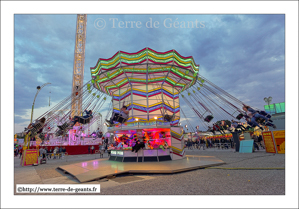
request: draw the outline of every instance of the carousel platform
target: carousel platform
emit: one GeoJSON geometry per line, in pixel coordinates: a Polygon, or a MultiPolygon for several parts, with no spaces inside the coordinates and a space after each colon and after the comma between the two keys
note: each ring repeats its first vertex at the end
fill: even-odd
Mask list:
{"type": "Polygon", "coordinates": [[[108,160],[109,159],[101,159],[82,162],[58,167],[60,169],[69,174],[73,176],[77,179],[82,183],[97,180],[108,176],[128,173],[149,174],[167,174],[183,172],[198,169],[221,165],[226,163],[212,156],[200,156],[186,155],[186,157],[182,159],[178,160],[157,162],[126,162],[126,163],[108,160]]]}

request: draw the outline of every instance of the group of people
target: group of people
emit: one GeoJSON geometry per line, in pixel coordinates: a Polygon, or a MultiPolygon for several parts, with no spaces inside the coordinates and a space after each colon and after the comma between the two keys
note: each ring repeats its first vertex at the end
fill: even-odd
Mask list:
{"type": "Polygon", "coordinates": [[[271,119],[271,115],[268,114],[264,111],[257,111],[252,108],[249,106],[244,105],[243,108],[243,109],[245,112],[245,117],[248,124],[253,127],[259,127],[262,131],[263,129],[263,128],[261,124],[263,124],[266,126],[270,126],[276,129],[276,125],[271,122],[273,122],[271,119]]]}
{"type": "Polygon", "coordinates": [[[220,125],[215,123],[214,122],[213,127],[208,126],[208,128],[207,132],[212,132],[215,136],[216,131],[220,132],[221,134],[225,134],[226,130],[232,133],[237,132],[243,132],[248,130],[251,128],[259,127],[263,132],[264,128],[263,126],[268,126],[272,127],[276,130],[276,126],[271,119],[271,115],[266,113],[265,111],[259,111],[255,110],[249,106],[245,105],[241,108],[245,111],[241,114],[242,118],[243,116],[247,122],[247,127],[243,126],[240,122],[238,122],[233,119],[231,121],[231,128],[226,128],[226,126],[224,125],[220,125]]]}
{"type": "Polygon", "coordinates": [[[215,136],[216,132],[217,131],[218,131],[222,134],[225,134],[225,129],[226,131],[225,126],[220,126],[215,123],[214,122],[213,127],[208,126],[208,128],[207,132],[212,132],[215,136]]]}
{"type": "Polygon", "coordinates": [[[59,147],[55,147],[53,150],[52,146],[49,150],[47,147],[41,147],[39,150],[39,152],[43,159],[46,159],[47,157],[48,160],[52,158],[52,154],[53,155],[53,159],[56,159],[58,157],[59,159],[64,157],[65,151],[66,153],[66,148],[61,146],[59,147]]]}
{"type": "Polygon", "coordinates": [[[18,145],[15,145],[14,148],[14,155],[16,158],[19,154],[19,158],[21,158],[22,152],[23,151],[22,146],[18,145]]]}

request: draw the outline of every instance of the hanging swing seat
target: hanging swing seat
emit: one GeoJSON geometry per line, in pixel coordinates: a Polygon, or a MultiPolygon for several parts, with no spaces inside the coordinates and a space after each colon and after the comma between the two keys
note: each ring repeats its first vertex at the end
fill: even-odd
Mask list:
{"type": "Polygon", "coordinates": [[[171,122],[173,121],[175,117],[175,113],[171,116],[167,114],[164,115],[164,121],[171,122]]]}
{"type": "Polygon", "coordinates": [[[59,129],[63,131],[72,129],[72,125],[71,127],[66,121],[63,125],[57,127],[59,128],[59,129]]]}
{"type": "Polygon", "coordinates": [[[256,122],[260,124],[263,124],[265,121],[265,119],[261,118],[256,118],[256,122]]]}
{"type": "Polygon", "coordinates": [[[34,137],[36,135],[41,133],[43,129],[43,124],[41,122],[37,122],[36,124],[28,126],[31,128],[27,129],[31,132],[31,136],[34,137]]]}
{"type": "Polygon", "coordinates": [[[205,121],[209,123],[214,117],[211,115],[209,115],[205,117],[204,121],[205,121]]]}
{"type": "Polygon", "coordinates": [[[259,114],[264,116],[270,119],[272,116],[271,115],[264,111],[257,111],[259,114]]]}
{"type": "Polygon", "coordinates": [[[58,130],[55,135],[57,136],[61,136],[65,134],[66,131],[64,130],[58,130]]]}
{"type": "Polygon", "coordinates": [[[115,115],[113,119],[113,121],[116,121],[122,124],[126,122],[127,120],[127,119],[122,117],[119,115],[115,115]]]}
{"type": "Polygon", "coordinates": [[[82,124],[86,124],[90,123],[90,122],[93,117],[94,116],[89,116],[88,118],[80,117],[77,118],[79,119],[78,122],[82,124]]]}
{"type": "Polygon", "coordinates": [[[245,116],[241,113],[235,117],[237,118],[235,119],[241,120],[239,119],[243,119],[241,118],[245,116]]]}
{"type": "Polygon", "coordinates": [[[69,126],[69,124],[65,122],[62,126],[58,126],[59,129],[64,130],[69,126]]]}

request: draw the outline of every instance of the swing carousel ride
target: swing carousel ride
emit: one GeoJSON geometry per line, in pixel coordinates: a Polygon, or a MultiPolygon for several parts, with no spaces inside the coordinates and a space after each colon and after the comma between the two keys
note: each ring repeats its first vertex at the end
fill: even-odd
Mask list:
{"type": "Polygon", "coordinates": [[[199,74],[199,67],[191,56],[185,57],[174,50],[159,52],[149,48],[145,48],[135,53],[130,53],[119,51],[109,59],[99,59],[95,67],[90,69],[92,79],[41,116],[37,119],[46,118],[43,133],[53,132],[57,136],[68,134],[70,141],[80,143],[80,135],[100,118],[102,113],[107,108],[103,108],[105,103],[110,100],[106,120],[114,113],[120,113],[122,107],[126,106],[129,113],[127,119],[115,118],[115,125],[107,127],[108,132],[113,133],[114,141],[118,141],[118,146],[110,147],[111,153],[110,160],[126,162],[131,161],[157,161],[181,159],[185,156],[183,135],[184,131],[180,121],[182,115],[190,130],[195,131],[195,125],[203,130],[213,126],[214,122],[221,120],[242,119],[242,109],[243,103],[199,74]],[[82,99],[81,116],[85,110],[92,110],[93,115],[85,118],[81,117],[73,127],[68,125],[74,115],[72,108],[75,96],[82,99]],[[197,125],[190,121],[186,115],[187,111],[195,116],[197,125]],[[180,107],[189,108],[184,110],[180,107]]]}

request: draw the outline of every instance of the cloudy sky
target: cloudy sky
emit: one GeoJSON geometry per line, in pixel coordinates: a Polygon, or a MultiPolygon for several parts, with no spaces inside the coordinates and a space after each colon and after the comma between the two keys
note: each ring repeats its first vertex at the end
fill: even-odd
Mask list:
{"type": "MultiPolygon", "coordinates": [[[[285,101],[285,93],[287,98],[286,127],[286,137],[293,142],[286,144],[289,156],[286,165],[286,195],[278,198],[264,197],[268,200],[260,202],[261,207],[297,207],[298,190],[294,185],[298,176],[298,139],[298,133],[291,130],[298,130],[298,2],[294,1],[186,1],[124,2],[84,1],[64,1],[1,1],[1,146],[1,165],[5,181],[10,180],[13,184],[13,158],[6,158],[11,155],[9,147],[12,147],[12,132],[20,132],[29,123],[32,102],[36,92],[36,86],[48,82],[52,83],[51,87],[47,86],[40,92],[36,100],[34,119],[71,93],[75,38],[76,14],[88,14],[87,37],[85,68],[85,82],[90,79],[90,67],[94,67],[98,58],[109,58],[119,50],[135,52],[145,47],[150,47],[157,51],[165,51],[174,49],[184,56],[193,56],[197,64],[200,64],[200,73],[208,79],[239,99],[255,107],[262,109],[264,104],[263,97],[272,96],[274,103],[285,101]],[[171,13],[216,14],[214,15],[90,15],[103,13],[118,14],[126,12],[131,14],[142,13],[171,13]],[[119,28],[124,26],[121,21],[140,21],[141,25],[125,28],[119,28]],[[187,22],[204,21],[200,28],[187,28],[187,22]],[[150,18],[156,23],[155,27],[145,27],[150,18]],[[105,20],[106,24],[103,29],[100,21],[96,22],[99,17],[105,20]],[[48,15],[56,13],[62,14],[69,13],[75,15],[48,15]],[[110,18],[118,18],[114,26],[110,18]],[[215,15],[224,14],[248,14],[250,15],[215,15]],[[51,89],[51,107],[48,103],[51,89]],[[287,79],[284,85],[285,75],[287,79]],[[14,122],[14,130],[11,129],[14,122]]],[[[155,197],[158,201],[153,202],[154,207],[162,207],[167,204],[176,207],[194,207],[192,201],[177,201],[178,196],[163,202],[166,197],[155,197]]],[[[15,206],[22,207],[28,202],[28,207],[33,207],[30,201],[19,201],[13,195],[13,187],[7,187],[4,200],[7,207],[15,206]]],[[[93,201],[89,201],[88,197],[78,201],[77,196],[70,199],[72,201],[61,201],[61,205],[79,207],[94,206],[93,201]]],[[[239,207],[241,201],[255,208],[252,197],[238,196],[238,201],[230,201],[230,207],[239,207]]],[[[223,207],[223,201],[213,201],[214,197],[206,197],[208,206],[223,207]]],[[[114,197],[106,197],[100,204],[110,207],[114,197]]],[[[121,201],[113,202],[115,207],[123,207],[123,200],[126,201],[127,197],[117,197],[121,201]]],[[[47,202],[57,202],[57,197],[47,197],[47,202]]],[[[35,202],[42,204],[45,200],[41,198],[34,198],[35,202]]],[[[147,198],[139,197],[142,202],[147,198]]]]}
{"type": "MultiPolygon", "coordinates": [[[[91,79],[90,67],[94,67],[99,58],[109,58],[120,50],[128,52],[136,52],[146,47],[162,52],[174,49],[184,56],[193,56],[196,63],[200,65],[200,74],[238,99],[257,108],[263,109],[264,102],[263,97],[273,96],[273,103],[285,102],[285,15],[171,15],[95,15],[89,14],[87,18],[87,28],[84,79],[84,83],[91,79]]],[[[37,86],[48,82],[52,84],[43,88],[36,99],[34,117],[36,118],[55,104],[71,94],[76,24],[76,15],[14,15],[14,112],[15,132],[21,132],[29,123],[32,103],[35,95],[37,86]],[[51,97],[51,106],[49,106],[49,97],[51,97]]],[[[184,112],[188,112],[187,108],[184,112]]]]}

